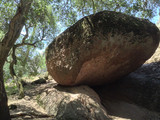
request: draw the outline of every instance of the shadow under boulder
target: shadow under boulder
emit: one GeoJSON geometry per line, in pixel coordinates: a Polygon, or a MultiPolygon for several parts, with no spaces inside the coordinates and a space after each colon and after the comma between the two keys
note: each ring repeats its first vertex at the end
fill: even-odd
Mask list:
{"type": "Polygon", "coordinates": [[[157,67],[153,65],[157,65],[159,63],[153,63],[145,65],[144,65],[140,68],[134,72],[123,78],[114,83],[99,87],[94,88],[94,89],[100,97],[104,106],[109,114],[115,116],[136,120],[159,120],[160,118],[160,82],[159,75],[160,77],[160,72],[151,69],[152,68],[157,67]]]}

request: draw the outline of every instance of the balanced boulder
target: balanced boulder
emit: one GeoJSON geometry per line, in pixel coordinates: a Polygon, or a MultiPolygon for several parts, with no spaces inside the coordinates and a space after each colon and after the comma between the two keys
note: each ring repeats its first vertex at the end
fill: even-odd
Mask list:
{"type": "Polygon", "coordinates": [[[61,85],[77,85],[81,84],[94,85],[100,85],[117,80],[121,77],[126,75],[135,70],[143,64],[146,60],[150,58],[155,51],[159,43],[160,35],[159,29],[152,23],[145,19],[142,19],[111,11],[103,11],[98,13],[87,16],[83,18],[70,27],[57,37],[53,41],[46,49],[46,63],[49,74],[61,85]]]}

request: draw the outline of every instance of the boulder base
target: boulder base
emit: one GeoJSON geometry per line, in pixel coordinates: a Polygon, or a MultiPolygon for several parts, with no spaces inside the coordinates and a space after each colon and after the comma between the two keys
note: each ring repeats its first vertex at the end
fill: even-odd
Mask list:
{"type": "Polygon", "coordinates": [[[39,101],[43,107],[49,115],[54,116],[54,120],[96,120],[111,120],[106,111],[104,107],[101,105],[99,96],[96,93],[96,92],[87,86],[70,87],[54,86],[54,87],[49,89],[48,91],[44,92],[40,95],[39,101]]]}
{"type": "Polygon", "coordinates": [[[86,17],[85,17],[80,20],[57,37],[53,41],[46,50],[46,60],[47,68],[49,73],[59,84],[64,85],[76,85],[80,84],[97,85],[102,85],[102,84],[114,81],[121,77],[126,75],[135,70],[139,67],[149,58],[150,58],[155,51],[159,43],[159,31],[157,27],[153,24],[147,20],[137,18],[120,13],[113,12],[109,11],[103,11],[86,17]]]}

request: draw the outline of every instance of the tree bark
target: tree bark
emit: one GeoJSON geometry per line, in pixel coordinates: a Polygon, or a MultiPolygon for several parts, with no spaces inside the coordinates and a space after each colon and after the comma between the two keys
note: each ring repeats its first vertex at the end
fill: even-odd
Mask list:
{"type": "Polygon", "coordinates": [[[7,99],[6,92],[4,88],[3,75],[3,69],[0,69],[0,120],[10,120],[9,109],[7,103],[7,99]]]}
{"type": "Polygon", "coordinates": [[[7,102],[7,97],[4,86],[3,73],[3,67],[8,56],[9,51],[11,50],[20,34],[23,27],[25,23],[29,9],[33,0],[21,0],[19,5],[18,6],[17,11],[15,15],[11,20],[9,25],[9,29],[4,38],[0,44],[0,120],[10,120],[10,116],[7,102]]]}
{"type": "Polygon", "coordinates": [[[19,78],[16,74],[14,69],[14,65],[16,65],[17,61],[16,57],[16,53],[15,52],[17,47],[15,44],[12,49],[13,49],[12,54],[12,61],[11,61],[10,65],[9,69],[10,67],[10,73],[14,81],[16,81],[16,84],[18,88],[19,93],[19,97],[17,98],[21,98],[20,99],[24,97],[24,93],[23,86],[21,82],[21,78],[20,80],[19,78]]]}

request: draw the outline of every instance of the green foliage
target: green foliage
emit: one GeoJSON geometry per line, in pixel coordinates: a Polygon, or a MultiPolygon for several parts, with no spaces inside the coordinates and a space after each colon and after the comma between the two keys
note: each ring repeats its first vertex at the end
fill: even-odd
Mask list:
{"type": "Polygon", "coordinates": [[[5,89],[7,93],[8,97],[9,95],[13,95],[17,93],[18,93],[18,89],[15,83],[14,82],[13,80],[12,82],[5,84],[5,89]]]}
{"type": "MultiPolygon", "coordinates": [[[[18,77],[20,77],[24,75],[35,75],[39,73],[40,69],[44,69],[45,65],[44,58],[40,54],[36,52],[36,48],[43,49],[44,49],[44,45],[49,43],[55,36],[55,35],[57,31],[56,23],[55,25],[56,18],[52,11],[52,8],[49,0],[45,1],[37,0],[35,0],[30,11],[28,16],[26,16],[27,20],[19,38],[17,40],[15,44],[16,45],[20,44],[24,44],[16,48],[16,53],[15,53],[17,60],[16,59],[16,64],[14,68],[18,77]],[[24,43],[29,43],[30,45],[29,46],[25,45],[24,43]]],[[[16,11],[19,1],[8,1],[0,0],[0,15],[2,19],[0,21],[0,43],[4,35],[8,30],[9,29],[8,25],[11,19],[14,15],[16,11]]],[[[5,75],[4,74],[5,80],[11,78],[10,72],[9,70],[9,66],[10,62],[14,59],[10,56],[8,58],[9,63],[6,63],[4,67],[5,75]]],[[[10,55],[12,55],[13,51],[12,52],[11,50],[10,55]]]]}
{"type": "Polygon", "coordinates": [[[4,81],[7,82],[5,81],[10,81],[11,77],[9,69],[9,66],[10,64],[6,62],[4,66],[4,81]]]}
{"type": "Polygon", "coordinates": [[[16,6],[17,6],[15,2],[14,1],[10,1],[10,2],[4,0],[0,0],[0,19],[1,17],[0,22],[0,43],[1,41],[4,36],[4,35],[7,31],[9,26],[8,26],[11,19],[15,13],[16,11],[16,6]]]}
{"type": "Polygon", "coordinates": [[[39,53],[35,53],[35,56],[31,57],[29,57],[27,62],[28,64],[26,66],[27,72],[28,70],[27,74],[30,75],[36,75],[42,72],[42,71],[46,71],[45,60],[45,59],[44,55],[42,55],[39,53]]]}
{"type": "Polygon", "coordinates": [[[66,27],[67,27],[73,24],[79,19],[87,15],[95,13],[103,10],[107,10],[111,11],[122,12],[131,15],[143,18],[145,18],[149,19],[157,15],[157,9],[160,5],[160,1],[158,0],[136,0],[137,1],[133,0],[64,0],[66,1],[61,1],[57,4],[58,3],[53,2],[52,9],[56,12],[54,12],[58,18],[59,22],[65,26],[66,27]]]}
{"type": "MultiPolygon", "coordinates": [[[[42,54],[38,53],[35,49],[29,46],[25,46],[27,47],[22,47],[18,49],[17,49],[16,53],[17,57],[17,63],[14,68],[16,73],[18,77],[29,76],[34,76],[42,72],[45,72],[46,71],[45,58],[44,54],[42,54]],[[26,51],[27,48],[27,53],[26,51]]],[[[6,62],[5,66],[4,67],[4,80],[6,81],[11,78],[9,67],[9,63],[6,62]]]]}

